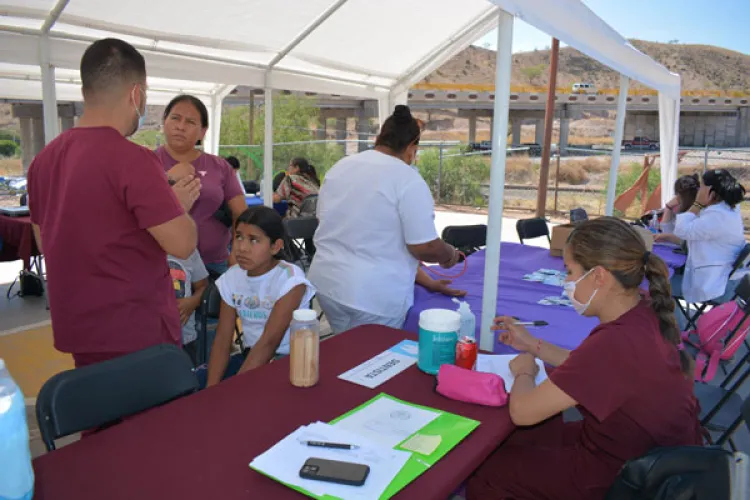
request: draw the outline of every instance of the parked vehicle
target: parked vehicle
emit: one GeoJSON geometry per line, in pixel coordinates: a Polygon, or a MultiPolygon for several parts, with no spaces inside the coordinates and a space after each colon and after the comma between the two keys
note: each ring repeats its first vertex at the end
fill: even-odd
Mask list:
{"type": "Polygon", "coordinates": [[[572,93],[575,94],[594,94],[594,95],[598,93],[596,86],[592,83],[577,82],[572,85],[572,93]]]}
{"type": "Polygon", "coordinates": [[[482,141],[477,143],[470,143],[467,148],[469,152],[478,151],[492,151],[492,141],[482,141]]]}
{"type": "Polygon", "coordinates": [[[636,136],[631,140],[622,140],[622,149],[642,149],[655,150],[659,149],[659,142],[648,138],[644,136],[636,136]]]}

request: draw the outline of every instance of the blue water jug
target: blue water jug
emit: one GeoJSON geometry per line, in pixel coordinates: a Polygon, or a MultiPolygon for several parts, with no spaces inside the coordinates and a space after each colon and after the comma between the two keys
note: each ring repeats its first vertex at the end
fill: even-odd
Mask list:
{"type": "Polygon", "coordinates": [[[419,329],[419,342],[418,367],[423,371],[436,376],[442,364],[455,364],[456,346],[462,318],[458,312],[444,309],[430,309],[420,312],[419,329]]]}
{"type": "Polygon", "coordinates": [[[6,369],[4,361],[0,358],[0,500],[29,500],[33,497],[34,476],[31,462],[24,396],[6,369]]]}

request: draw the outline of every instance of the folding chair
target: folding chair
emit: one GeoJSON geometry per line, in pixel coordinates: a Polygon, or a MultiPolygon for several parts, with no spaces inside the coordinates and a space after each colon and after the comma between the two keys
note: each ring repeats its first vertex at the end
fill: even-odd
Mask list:
{"type": "Polygon", "coordinates": [[[750,351],[748,351],[737,363],[721,383],[717,386],[706,383],[695,383],[694,392],[701,405],[701,414],[700,418],[701,424],[708,430],[721,433],[715,444],[722,447],[728,442],[733,451],[737,451],[731,438],[743,420],[743,416],[750,412],[750,398],[744,402],[738,391],[750,376],[750,351]]]}
{"type": "Polygon", "coordinates": [[[288,241],[288,246],[293,261],[298,262],[303,271],[307,272],[312,261],[315,251],[313,243],[313,238],[319,222],[317,218],[313,216],[303,216],[284,220],[285,231],[288,241]]]}
{"type": "Polygon", "coordinates": [[[520,242],[523,244],[525,239],[531,239],[541,237],[546,237],[551,244],[551,241],[549,229],[547,225],[547,221],[543,218],[534,218],[530,219],[517,220],[516,228],[520,242]]]}
{"type": "Polygon", "coordinates": [[[214,280],[210,280],[208,285],[202,295],[200,304],[197,313],[198,320],[197,339],[198,345],[195,363],[196,367],[206,364],[208,361],[208,323],[210,318],[218,321],[222,300],[219,292],[214,280]]]}
{"type": "Polygon", "coordinates": [[[55,440],[77,432],[94,429],[115,423],[121,419],[198,391],[198,381],[192,370],[192,364],[187,354],[176,346],[163,344],[117,358],[88,366],[59,373],[48,380],[40,390],[36,404],[36,414],[42,438],[48,451],[55,450],[55,440]]]}
{"type": "MultiPolygon", "coordinates": [[[[715,300],[710,300],[702,303],[692,304],[688,304],[682,296],[674,296],[677,306],[688,320],[685,330],[689,330],[696,327],[696,322],[708,307],[712,307],[721,304],[715,300]],[[691,316],[690,313],[691,307],[695,308],[696,312],[691,316]]],[[[729,276],[729,281],[736,272],[747,267],[750,263],[750,243],[746,243],[733,264],[732,270],[729,276]]],[[[739,293],[740,289],[744,282],[748,292],[746,296],[750,297],[750,282],[743,281],[739,284],[735,293],[735,298],[739,293]]]]}
{"type": "Polygon", "coordinates": [[[449,226],[444,229],[442,233],[442,239],[462,252],[467,256],[477,251],[481,248],[486,246],[487,241],[487,226],[482,223],[477,225],[455,226],[449,226]]]}
{"type": "Polygon", "coordinates": [[[573,224],[585,221],[589,219],[586,210],[582,208],[575,208],[570,211],[570,223],[573,224]]]}
{"type": "Polygon", "coordinates": [[[656,447],[643,456],[626,462],[618,474],[606,495],[605,500],[683,499],[700,500],[712,500],[717,499],[738,500],[747,498],[748,456],[741,452],[732,453],[717,447],[691,446],[656,447]]]}

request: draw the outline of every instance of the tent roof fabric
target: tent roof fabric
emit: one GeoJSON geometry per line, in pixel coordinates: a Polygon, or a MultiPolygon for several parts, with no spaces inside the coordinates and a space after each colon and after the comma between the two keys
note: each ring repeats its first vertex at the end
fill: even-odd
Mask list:
{"type": "MultiPolygon", "coordinates": [[[[381,98],[395,88],[404,90],[496,25],[498,8],[486,0],[462,0],[459,6],[452,0],[285,0],[159,0],[131,0],[125,4],[92,0],[0,0],[0,62],[28,66],[39,65],[39,43],[45,34],[49,36],[51,64],[58,68],[76,70],[84,49],[95,39],[115,36],[131,43],[146,56],[149,76],[173,80],[197,81],[215,85],[248,85],[261,88],[268,83],[275,88],[346,95],[368,98],[381,98]]],[[[57,77],[60,95],[67,95],[66,83],[57,77]]],[[[38,87],[33,74],[30,69],[30,87],[38,87]]],[[[17,83],[6,87],[19,94],[17,83]]],[[[0,80],[4,91],[8,82],[0,80]]]]}
{"type": "MultiPolygon", "coordinates": [[[[152,102],[163,100],[167,94],[194,89],[182,82],[204,82],[198,85],[209,93],[220,94],[227,85],[271,86],[275,88],[373,98],[401,94],[455,54],[496,26],[499,7],[625,74],[673,97],[679,93],[679,78],[637,50],[578,0],[377,0],[212,0],[133,0],[123,3],[95,0],[0,0],[0,63],[16,65],[12,77],[0,66],[0,97],[25,99],[39,94],[39,42],[48,35],[50,46],[50,63],[60,70],[77,70],[82,53],[93,40],[106,37],[118,37],[135,45],[146,57],[150,78],[161,78],[161,92],[151,92],[152,102]],[[26,75],[20,76],[23,66],[29,67],[26,75]]],[[[59,97],[81,99],[75,81],[57,76],[59,97]]]]}

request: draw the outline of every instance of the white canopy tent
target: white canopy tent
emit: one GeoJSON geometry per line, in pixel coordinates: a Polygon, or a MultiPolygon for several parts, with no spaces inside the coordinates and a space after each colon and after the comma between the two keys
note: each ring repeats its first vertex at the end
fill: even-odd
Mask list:
{"type": "MultiPolygon", "coordinates": [[[[578,0],[361,0],[163,0],[132,0],[126,4],[89,0],[0,0],[0,97],[28,98],[44,96],[45,134],[48,141],[57,134],[56,100],[76,97],[78,63],[84,50],[93,40],[109,36],[124,39],[138,48],[146,57],[149,80],[149,102],[163,102],[180,91],[191,92],[206,102],[211,110],[211,130],[206,142],[208,151],[218,151],[221,101],[238,84],[266,89],[267,116],[272,116],[272,90],[281,89],[346,95],[379,100],[381,123],[397,103],[405,102],[409,88],[492,28],[499,26],[488,241],[484,288],[481,348],[493,347],[489,328],[496,306],[508,118],[513,16],[518,17],[622,73],[615,145],[621,142],[629,77],[659,90],[663,196],[668,198],[676,173],[680,78],[638,51],[578,0]]],[[[268,118],[265,122],[265,202],[270,205],[271,196],[273,120],[268,118]]],[[[614,148],[611,178],[616,179],[620,148],[614,148]]],[[[610,182],[607,210],[611,214],[615,182],[610,182]]]]}

